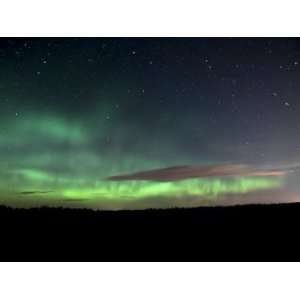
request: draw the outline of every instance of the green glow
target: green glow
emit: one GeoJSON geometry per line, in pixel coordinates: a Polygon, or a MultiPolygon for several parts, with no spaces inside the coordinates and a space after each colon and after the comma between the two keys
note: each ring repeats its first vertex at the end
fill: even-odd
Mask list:
{"type": "Polygon", "coordinates": [[[25,117],[18,119],[16,123],[6,125],[6,127],[9,127],[9,130],[5,130],[5,127],[1,129],[0,140],[1,144],[10,144],[14,146],[17,146],[26,144],[30,141],[40,142],[52,142],[59,143],[64,142],[81,143],[85,141],[85,134],[83,128],[74,123],[75,122],[66,121],[57,117],[49,117],[38,118],[30,116],[25,117]]]}
{"type": "Polygon", "coordinates": [[[224,196],[228,194],[243,194],[254,191],[279,187],[283,184],[282,178],[253,177],[239,177],[228,179],[194,179],[172,182],[130,181],[114,182],[102,180],[107,176],[175,165],[189,161],[186,157],[175,157],[168,160],[169,154],[159,160],[148,156],[138,149],[139,145],[133,144],[131,151],[123,150],[122,145],[129,140],[134,131],[105,123],[105,116],[92,116],[89,124],[83,124],[70,120],[61,119],[57,116],[50,116],[38,117],[30,115],[18,119],[14,122],[6,122],[0,134],[0,152],[2,159],[0,163],[0,204],[13,205],[25,207],[43,205],[68,206],[115,209],[152,207],[160,207],[160,202],[168,201],[168,206],[186,206],[190,198],[196,206],[202,204],[204,200],[215,203],[224,196]],[[112,139],[112,144],[106,147],[107,132],[112,139]]]}
{"type": "Polygon", "coordinates": [[[22,200],[27,199],[31,200],[38,199],[39,203],[45,205],[51,205],[52,202],[57,205],[61,204],[65,205],[65,201],[75,201],[83,207],[92,207],[98,204],[101,208],[101,203],[122,203],[124,204],[138,201],[141,202],[148,199],[182,199],[183,203],[188,198],[192,197],[199,200],[199,204],[204,200],[216,201],[227,194],[242,194],[259,190],[279,187],[282,183],[280,179],[268,178],[259,177],[259,178],[252,177],[225,179],[194,179],[177,182],[160,182],[138,181],[123,182],[95,181],[88,177],[68,178],[70,177],[59,177],[35,170],[21,170],[16,172],[18,176],[22,176],[24,186],[19,187],[19,193],[24,192],[17,197],[22,200]],[[50,191],[47,193],[31,193],[31,191],[50,191]]]}
{"type": "Polygon", "coordinates": [[[62,192],[62,195],[67,198],[87,198],[95,200],[114,200],[118,201],[120,200],[127,201],[155,197],[168,197],[181,198],[187,196],[195,196],[204,197],[210,199],[215,199],[221,195],[235,193],[245,193],[261,189],[273,188],[280,186],[280,182],[278,180],[263,178],[238,178],[240,179],[224,180],[215,179],[211,180],[201,180],[199,179],[187,180],[180,182],[163,182],[159,183],[155,182],[136,182],[138,181],[127,183],[103,183],[98,187],[93,188],[69,189],[62,192]]]}
{"type": "Polygon", "coordinates": [[[26,170],[16,170],[14,173],[18,175],[20,175],[26,179],[27,179],[34,182],[49,181],[51,181],[51,176],[49,175],[45,172],[40,171],[36,170],[28,170],[24,169],[26,170]]]}

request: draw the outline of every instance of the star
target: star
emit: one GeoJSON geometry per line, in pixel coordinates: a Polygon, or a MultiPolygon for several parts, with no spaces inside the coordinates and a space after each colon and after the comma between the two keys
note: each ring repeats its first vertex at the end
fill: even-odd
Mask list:
{"type": "MultiPolygon", "coordinates": [[[[9,176],[0,172],[1,186],[13,186],[13,191],[48,188],[55,190],[54,199],[59,192],[59,200],[85,198],[76,205],[89,206],[94,198],[98,201],[95,205],[101,209],[119,207],[127,209],[127,197],[136,200],[147,198],[144,207],[153,203],[146,197],[160,198],[161,186],[150,180],[137,185],[124,181],[113,183],[100,180],[108,175],[181,165],[212,165],[227,162],[246,164],[268,164],[276,167],[277,162],[288,164],[293,160],[300,160],[300,154],[294,156],[294,149],[299,149],[300,122],[298,118],[300,110],[296,100],[299,91],[297,86],[300,68],[300,53],[293,40],[274,39],[271,46],[267,40],[246,39],[225,39],[213,40],[201,38],[185,40],[184,45],[178,40],[117,39],[113,38],[81,39],[74,38],[66,39],[45,38],[41,40],[11,38],[12,44],[4,39],[0,52],[1,69],[7,74],[0,81],[0,118],[5,124],[0,135],[0,156],[10,170],[20,172],[20,176],[12,172],[9,176]],[[10,152],[2,150],[7,145],[15,150],[10,152]],[[273,49],[273,54],[268,54],[269,49],[273,49]]],[[[198,194],[190,197],[191,192],[199,191],[199,206],[206,197],[206,190],[214,195],[216,189],[225,187],[213,178],[197,184],[197,180],[180,184],[174,182],[164,183],[163,200],[158,206],[164,205],[170,200],[165,190],[170,188],[171,199],[177,190],[184,205],[198,205],[198,194]]],[[[247,188],[251,181],[265,184],[265,178],[245,179],[241,176],[244,190],[244,179],[247,188]]],[[[142,201],[131,201],[130,207],[143,207],[142,201]]],[[[52,195],[40,194],[38,198],[45,198],[46,204],[52,195]]],[[[34,195],[27,194],[27,199],[35,204],[34,195]]],[[[236,186],[236,178],[224,182],[236,186]]],[[[0,187],[0,202],[4,194],[0,187]]],[[[279,178],[271,177],[270,182],[279,178]]],[[[236,198],[241,197],[238,190],[236,198]]],[[[60,202],[67,206],[68,202],[60,202]]]]}

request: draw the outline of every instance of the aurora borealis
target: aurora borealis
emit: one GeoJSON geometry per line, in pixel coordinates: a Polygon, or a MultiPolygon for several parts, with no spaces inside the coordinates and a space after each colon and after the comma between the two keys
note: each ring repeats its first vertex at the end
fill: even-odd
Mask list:
{"type": "MultiPolygon", "coordinates": [[[[26,206],[31,204],[40,205],[89,206],[96,207],[102,203],[106,208],[115,205],[122,207],[134,200],[135,205],[141,206],[137,202],[157,198],[171,198],[179,200],[185,197],[198,197],[204,202],[218,198],[218,196],[229,193],[245,193],[255,190],[279,186],[280,180],[268,178],[243,177],[231,179],[189,179],[178,182],[153,182],[132,180],[127,182],[111,182],[106,180],[104,176],[137,170],[164,166],[163,162],[155,161],[148,161],[142,158],[128,156],[117,162],[108,154],[103,158],[100,150],[91,151],[93,142],[98,134],[91,129],[82,127],[54,118],[39,118],[35,120],[33,116],[25,117],[25,115],[9,127],[8,134],[1,136],[1,144],[6,145],[6,149],[1,149],[5,153],[6,161],[2,163],[1,185],[2,203],[26,206]]],[[[154,203],[160,200],[153,200],[154,203]]]]}
{"type": "Polygon", "coordinates": [[[300,159],[299,127],[299,79],[298,57],[300,53],[300,43],[298,39],[200,39],[84,38],[71,38],[11,39],[1,38],[0,43],[0,157],[0,204],[21,207],[46,206],[80,207],[98,209],[134,209],[220,205],[232,196],[236,203],[243,204],[243,199],[253,196],[253,204],[257,193],[294,190],[296,174],[289,175],[269,176],[268,170],[288,165],[295,165],[300,159]],[[110,181],[108,177],[179,166],[220,166],[224,164],[235,165],[245,164],[261,170],[263,176],[254,172],[252,175],[234,174],[225,178],[217,172],[214,176],[205,178],[182,178],[177,181],[170,180],[160,181],[131,179],[110,181]]]}

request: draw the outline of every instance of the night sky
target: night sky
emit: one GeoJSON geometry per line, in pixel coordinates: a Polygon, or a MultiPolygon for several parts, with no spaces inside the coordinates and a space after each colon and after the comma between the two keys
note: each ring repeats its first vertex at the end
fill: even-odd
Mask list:
{"type": "Polygon", "coordinates": [[[253,203],[300,201],[299,175],[296,171],[288,172],[300,164],[300,39],[289,38],[40,38],[1,38],[0,46],[0,204],[27,207],[44,205],[104,209],[134,209],[253,203]]]}

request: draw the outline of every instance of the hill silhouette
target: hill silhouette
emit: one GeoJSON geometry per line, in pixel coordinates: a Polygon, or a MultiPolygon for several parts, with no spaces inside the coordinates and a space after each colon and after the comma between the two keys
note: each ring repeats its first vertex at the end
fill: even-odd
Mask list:
{"type": "Polygon", "coordinates": [[[228,207],[209,207],[182,209],[127,211],[96,211],[81,209],[42,208],[26,209],[14,209],[0,206],[1,244],[0,251],[0,260],[19,261],[205,261],[278,261],[300,260],[300,248],[298,244],[298,239],[300,227],[300,203],[293,204],[251,205],[228,207]]]}

